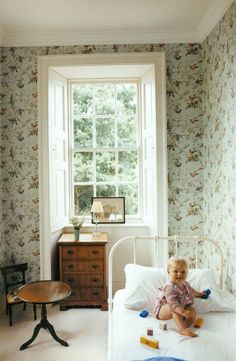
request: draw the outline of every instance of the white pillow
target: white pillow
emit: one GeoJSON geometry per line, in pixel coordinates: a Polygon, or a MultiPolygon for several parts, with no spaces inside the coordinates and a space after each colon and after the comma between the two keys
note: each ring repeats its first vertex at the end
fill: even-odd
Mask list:
{"type": "Polygon", "coordinates": [[[211,290],[211,294],[207,300],[198,298],[195,298],[194,305],[197,313],[220,312],[225,312],[236,311],[236,298],[230,293],[228,291],[219,289],[217,285],[213,271],[209,269],[194,269],[189,271],[188,277],[187,279],[193,288],[198,291],[202,291],[208,288],[211,290]]]}
{"type": "Polygon", "coordinates": [[[214,272],[212,270],[208,269],[190,269],[188,275],[187,280],[193,288],[197,290],[198,291],[202,291],[208,288],[211,289],[213,288],[216,289],[218,288],[215,278],[214,272]]]}
{"type": "Polygon", "coordinates": [[[126,308],[137,310],[147,309],[148,311],[152,312],[154,308],[156,300],[157,295],[157,291],[159,287],[163,287],[167,281],[167,274],[165,270],[160,268],[148,267],[132,264],[127,264],[125,267],[126,283],[125,287],[127,292],[127,296],[124,302],[126,308]]]}
{"type": "Polygon", "coordinates": [[[204,300],[205,299],[195,298],[194,304],[194,308],[195,308],[197,313],[201,313],[202,314],[212,312],[236,312],[236,298],[229,292],[225,290],[211,288],[211,294],[210,294],[208,299],[204,300]]]}
{"type": "MultiPolygon", "coordinates": [[[[127,295],[124,301],[125,308],[136,310],[146,309],[150,312],[153,312],[157,296],[157,292],[158,288],[163,287],[168,280],[168,276],[166,270],[161,268],[146,267],[133,264],[128,264],[125,266],[126,284],[126,293],[127,295]]],[[[220,312],[225,312],[236,311],[236,298],[227,291],[220,290],[216,284],[213,271],[206,269],[195,269],[189,271],[188,280],[193,288],[194,288],[198,291],[202,291],[205,289],[210,288],[212,292],[207,300],[196,298],[194,303],[197,313],[220,312]]]]}

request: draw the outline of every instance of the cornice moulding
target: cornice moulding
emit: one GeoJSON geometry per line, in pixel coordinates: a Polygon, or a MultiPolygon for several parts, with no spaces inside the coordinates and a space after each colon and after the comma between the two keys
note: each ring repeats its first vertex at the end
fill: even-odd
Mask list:
{"type": "Polygon", "coordinates": [[[148,30],[141,30],[104,32],[95,31],[81,32],[31,32],[7,32],[3,40],[3,46],[7,47],[28,46],[55,46],[78,45],[100,45],[123,44],[134,44],[167,43],[197,43],[201,38],[201,34],[199,31],[181,30],[183,31],[175,30],[162,31],[148,30]]]}
{"type": "Polygon", "coordinates": [[[203,42],[211,32],[221,19],[232,4],[234,0],[218,0],[217,6],[213,7],[210,13],[208,13],[199,26],[198,31],[202,30],[202,37],[201,42],[203,42]]]}

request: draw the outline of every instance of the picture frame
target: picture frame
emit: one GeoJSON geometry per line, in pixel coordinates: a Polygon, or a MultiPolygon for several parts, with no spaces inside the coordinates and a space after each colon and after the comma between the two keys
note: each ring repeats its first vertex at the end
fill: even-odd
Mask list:
{"type": "Polygon", "coordinates": [[[94,201],[95,202],[101,202],[103,209],[103,213],[97,215],[96,221],[93,216],[92,214],[92,223],[95,224],[124,224],[125,222],[125,197],[92,197],[92,205],[94,201]]]}

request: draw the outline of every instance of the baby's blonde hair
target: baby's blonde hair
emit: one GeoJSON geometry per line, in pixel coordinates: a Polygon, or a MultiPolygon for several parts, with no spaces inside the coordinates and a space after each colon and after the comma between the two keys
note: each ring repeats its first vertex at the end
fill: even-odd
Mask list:
{"type": "Polygon", "coordinates": [[[180,265],[181,265],[187,268],[188,270],[188,263],[184,257],[178,256],[173,256],[169,258],[167,265],[167,271],[169,272],[170,267],[171,267],[177,264],[180,265]]]}

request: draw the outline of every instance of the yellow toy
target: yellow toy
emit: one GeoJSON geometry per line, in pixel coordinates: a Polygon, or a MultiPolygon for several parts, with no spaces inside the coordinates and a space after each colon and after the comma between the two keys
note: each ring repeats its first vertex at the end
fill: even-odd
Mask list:
{"type": "Polygon", "coordinates": [[[198,319],[196,319],[194,323],[194,327],[197,328],[199,328],[203,326],[204,322],[204,320],[200,318],[198,319]]]}
{"type": "Polygon", "coordinates": [[[150,338],[144,335],[140,337],[140,343],[141,343],[155,349],[158,349],[159,347],[159,341],[156,339],[150,338]]]}

